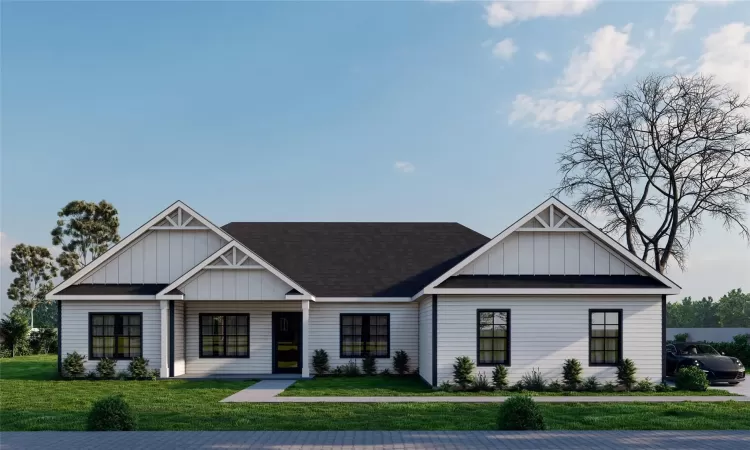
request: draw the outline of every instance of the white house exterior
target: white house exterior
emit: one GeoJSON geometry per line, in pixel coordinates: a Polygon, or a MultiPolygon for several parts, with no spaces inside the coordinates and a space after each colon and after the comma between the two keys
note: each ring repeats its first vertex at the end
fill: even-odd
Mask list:
{"type": "Polygon", "coordinates": [[[595,375],[601,380],[614,379],[616,363],[627,357],[635,361],[639,377],[663,378],[666,296],[679,293],[679,286],[648,266],[554,197],[549,199],[492,239],[455,223],[231,223],[219,228],[182,202],[174,203],[49,293],[48,299],[57,300],[60,337],[59,359],[74,351],[87,355],[86,369],[93,369],[101,357],[115,358],[121,371],[134,356],[142,356],[165,377],[196,377],[230,375],[259,376],[281,373],[309,377],[313,350],[326,349],[333,367],[360,360],[366,351],[376,355],[379,369],[390,368],[395,351],[404,350],[421,377],[433,386],[452,378],[452,366],[457,356],[470,356],[481,371],[489,373],[496,364],[507,365],[511,382],[535,368],[551,379],[559,378],[563,360],[576,357],[583,363],[585,376],[595,375]]]}

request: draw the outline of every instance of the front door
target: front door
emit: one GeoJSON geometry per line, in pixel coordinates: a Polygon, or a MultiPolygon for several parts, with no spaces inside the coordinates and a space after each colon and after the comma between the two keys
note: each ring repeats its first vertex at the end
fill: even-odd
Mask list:
{"type": "Polygon", "coordinates": [[[273,344],[273,373],[301,373],[302,366],[301,362],[302,347],[303,343],[301,338],[302,318],[302,312],[272,312],[272,318],[273,324],[272,328],[273,344]]]}

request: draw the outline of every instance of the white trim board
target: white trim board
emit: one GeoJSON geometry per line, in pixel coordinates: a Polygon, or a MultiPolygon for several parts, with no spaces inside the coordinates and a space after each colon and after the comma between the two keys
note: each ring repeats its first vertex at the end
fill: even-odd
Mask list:
{"type": "MultiPolygon", "coordinates": [[[[101,300],[138,300],[142,301],[147,300],[157,300],[154,295],[75,295],[52,295],[48,294],[47,299],[50,300],[74,300],[78,301],[101,300]]],[[[162,299],[169,300],[182,300],[185,296],[176,294],[164,296],[162,299]]]]}
{"type": "Polygon", "coordinates": [[[379,303],[377,302],[385,303],[389,303],[412,302],[412,297],[318,297],[315,302],[328,303],[379,303]]]}
{"type": "Polygon", "coordinates": [[[425,288],[424,293],[428,294],[451,295],[554,295],[558,296],[565,295],[574,295],[578,296],[585,295],[663,295],[679,294],[680,288],[665,287],[663,288],[425,288]]]}
{"type": "MultiPolygon", "coordinates": [[[[659,273],[649,265],[632,254],[619,243],[597,228],[587,220],[555,197],[550,197],[514,223],[466,258],[428,285],[421,291],[412,297],[414,300],[425,294],[438,293],[433,291],[440,283],[457,274],[465,267],[515,231],[522,231],[521,227],[532,219],[538,219],[538,215],[551,207],[558,210],[582,225],[583,229],[597,238],[620,256],[636,266],[652,277],[664,283],[668,288],[659,289],[659,294],[678,294],[681,287],[665,276],[659,273]]],[[[583,289],[585,293],[595,294],[595,289],[583,289]]],[[[440,293],[448,294],[448,289],[440,289],[440,293]]],[[[479,293],[480,289],[473,289],[472,292],[479,293]]],[[[481,292],[489,294],[493,292],[484,292],[488,289],[481,292]]],[[[647,291],[642,288],[639,292],[647,291]]],[[[528,289],[529,293],[534,289],[528,289]]],[[[624,292],[628,289],[620,289],[624,292]]],[[[567,291],[572,293],[573,289],[567,291]]],[[[550,227],[544,230],[549,231],[550,227]]],[[[572,230],[568,227],[567,231],[572,230]]]]}
{"type": "MultiPolygon", "coordinates": [[[[173,282],[155,295],[157,299],[165,298],[168,292],[183,285],[214,261],[222,259],[224,254],[233,249],[238,250],[262,267],[267,270],[297,291],[303,296],[307,296],[314,300],[314,296],[308,292],[288,277],[237,241],[232,240],[173,282]]],[[[232,266],[233,268],[238,269],[245,267],[249,270],[256,270],[256,266],[232,266]]],[[[291,299],[301,299],[298,295],[291,299]]]]}

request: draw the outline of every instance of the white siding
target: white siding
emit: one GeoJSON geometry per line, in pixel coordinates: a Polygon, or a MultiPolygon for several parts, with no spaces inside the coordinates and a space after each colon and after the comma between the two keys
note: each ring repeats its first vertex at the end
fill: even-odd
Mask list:
{"type": "MultiPolygon", "coordinates": [[[[589,367],[589,346],[588,341],[589,309],[623,309],[623,357],[633,359],[638,370],[637,375],[639,379],[649,377],[653,382],[661,379],[662,340],[661,333],[661,296],[564,298],[544,297],[473,297],[439,296],[438,303],[438,383],[452,379],[452,366],[457,356],[468,356],[476,362],[476,350],[477,309],[511,309],[511,365],[508,369],[510,383],[518,381],[522,375],[538,368],[547,380],[561,379],[561,367],[565,359],[575,358],[582,362],[585,377],[594,375],[601,381],[614,380],[616,369],[612,367],[589,367]]],[[[491,377],[492,367],[480,367],[476,369],[491,377]]]]}
{"type": "Polygon", "coordinates": [[[626,275],[642,274],[635,266],[627,262],[613,250],[606,247],[603,243],[595,242],[594,238],[585,233],[577,232],[514,232],[488,250],[461,270],[459,274],[468,275],[626,275]]]}
{"type": "Polygon", "coordinates": [[[185,295],[185,300],[284,300],[286,295],[292,288],[273,274],[266,270],[208,269],[204,269],[179,288],[185,295]]]}
{"type": "Polygon", "coordinates": [[[218,301],[189,301],[185,303],[186,325],[186,374],[190,376],[197,376],[213,374],[272,374],[272,311],[301,311],[301,301],[274,301],[270,302],[254,301],[234,301],[230,302],[218,301]],[[249,358],[199,358],[199,317],[200,313],[245,313],[250,315],[250,345],[249,358]]]}
{"type": "Polygon", "coordinates": [[[175,301],[174,304],[175,309],[174,314],[174,366],[174,375],[179,376],[185,374],[185,350],[186,346],[185,337],[185,301],[175,301]]]}
{"type": "MultiPolygon", "coordinates": [[[[127,301],[84,301],[64,300],[62,304],[62,332],[61,347],[63,358],[67,354],[75,351],[88,357],[89,353],[89,312],[113,313],[117,312],[122,313],[139,312],[143,313],[142,322],[142,350],[144,358],[149,360],[149,369],[159,369],[161,364],[160,345],[161,330],[160,325],[160,307],[158,301],[145,301],[141,302],[127,301]]],[[[85,361],[86,370],[95,370],[98,361],[85,361]]],[[[126,370],[130,361],[117,361],[117,370],[126,370]]]]}
{"type": "Polygon", "coordinates": [[[171,283],[227,243],[212,231],[181,231],[159,230],[149,232],[127,247],[111,257],[109,261],[80,282],[81,284],[100,283],[116,284],[171,283]]]}
{"type": "Polygon", "coordinates": [[[428,297],[419,302],[419,369],[421,377],[429,384],[432,384],[432,343],[433,339],[432,326],[433,309],[434,307],[432,297],[428,297]]]}
{"type": "MultiPolygon", "coordinates": [[[[397,350],[404,350],[410,358],[410,369],[415,371],[420,363],[418,347],[419,331],[418,304],[414,302],[402,303],[321,303],[311,302],[309,315],[310,335],[309,357],[311,361],[314,350],[323,349],[328,352],[331,369],[349,362],[351,358],[340,358],[340,313],[358,313],[367,314],[390,313],[390,359],[376,359],[378,372],[386,368],[392,371],[392,358],[397,350]]],[[[356,361],[359,365],[362,361],[356,361]]]]}

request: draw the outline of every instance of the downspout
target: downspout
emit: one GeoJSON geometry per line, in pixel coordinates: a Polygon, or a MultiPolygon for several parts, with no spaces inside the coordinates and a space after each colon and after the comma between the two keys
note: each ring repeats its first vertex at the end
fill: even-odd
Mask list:
{"type": "Polygon", "coordinates": [[[169,376],[170,378],[174,377],[175,348],[175,331],[174,327],[175,321],[175,301],[170,299],[169,304],[169,376]]]}
{"type": "Polygon", "coordinates": [[[438,295],[433,293],[432,300],[432,369],[432,386],[437,388],[437,379],[438,381],[437,372],[437,365],[438,357],[437,359],[438,345],[438,327],[437,323],[438,319],[438,295]]]}
{"type": "Polygon", "coordinates": [[[57,354],[57,364],[58,373],[61,377],[62,375],[62,321],[61,317],[62,313],[62,301],[57,299],[57,347],[58,345],[57,354]]]}
{"type": "Polygon", "coordinates": [[[662,297],[661,314],[662,312],[662,341],[661,345],[662,357],[662,382],[666,382],[666,347],[667,335],[666,331],[667,317],[667,296],[665,293],[662,297]]]}

